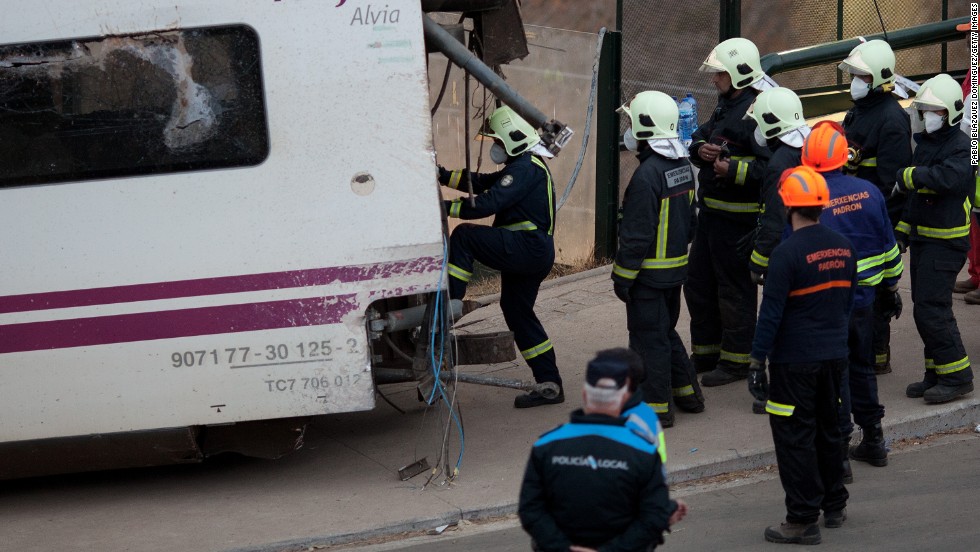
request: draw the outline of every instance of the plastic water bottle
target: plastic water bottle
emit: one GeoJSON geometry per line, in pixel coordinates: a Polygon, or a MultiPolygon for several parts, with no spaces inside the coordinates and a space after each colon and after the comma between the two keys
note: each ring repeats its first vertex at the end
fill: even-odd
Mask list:
{"type": "Polygon", "coordinates": [[[683,145],[688,148],[692,142],[692,135],[697,129],[697,102],[690,91],[685,98],[679,102],[679,130],[679,136],[683,145]]]}

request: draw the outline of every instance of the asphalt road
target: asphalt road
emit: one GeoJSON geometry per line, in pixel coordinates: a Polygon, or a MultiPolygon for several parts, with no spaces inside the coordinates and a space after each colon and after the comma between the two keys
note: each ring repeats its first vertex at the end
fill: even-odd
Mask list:
{"type": "MultiPolygon", "coordinates": [[[[961,434],[942,437],[927,445],[909,448],[891,456],[888,468],[875,468],[861,464],[856,466],[855,483],[849,486],[848,520],[841,529],[821,528],[823,541],[819,549],[825,551],[881,550],[898,551],[944,550],[951,551],[976,550],[980,541],[980,524],[976,514],[977,497],[980,491],[980,434],[961,434]]],[[[666,545],[657,549],[679,551],[746,551],[777,549],[781,546],[763,541],[763,531],[767,525],[779,524],[784,514],[782,489],[774,473],[750,478],[748,484],[727,483],[711,490],[696,490],[684,497],[691,509],[690,515],[668,536],[666,545]]],[[[528,538],[514,520],[483,527],[465,526],[459,536],[449,535],[418,537],[403,541],[353,548],[359,552],[390,550],[438,552],[444,551],[501,552],[529,550],[528,538]]]]}

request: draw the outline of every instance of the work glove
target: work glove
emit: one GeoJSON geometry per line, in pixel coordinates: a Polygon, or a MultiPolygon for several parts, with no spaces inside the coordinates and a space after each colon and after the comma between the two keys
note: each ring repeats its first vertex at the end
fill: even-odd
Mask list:
{"type": "Polygon", "coordinates": [[[878,286],[876,290],[875,309],[881,317],[898,319],[902,313],[903,307],[902,300],[897,288],[897,286],[893,289],[883,286],[878,286]]]}
{"type": "Polygon", "coordinates": [[[750,271],[751,279],[753,283],[759,286],[763,286],[765,282],[765,273],[761,273],[754,271],[750,271]]]}
{"type": "Polygon", "coordinates": [[[748,381],[748,389],[751,395],[758,401],[766,401],[768,397],[769,388],[764,361],[760,361],[751,357],[750,362],[747,383],[748,381]]]}
{"type": "Polygon", "coordinates": [[[614,282],[614,291],[616,295],[624,304],[628,304],[631,302],[630,291],[630,287],[625,285],[614,282]]]}
{"type": "Polygon", "coordinates": [[[442,166],[438,164],[438,176],[439,182],[444,183],[448,182],[451,176],[451,172],[442,166]]]}
{"type": "Polygon", "coordinates": [[[902,237],[896,237],[896,244],[901,254],[903,254],[907,251],[909,246],[907,240],[902,237]]]}

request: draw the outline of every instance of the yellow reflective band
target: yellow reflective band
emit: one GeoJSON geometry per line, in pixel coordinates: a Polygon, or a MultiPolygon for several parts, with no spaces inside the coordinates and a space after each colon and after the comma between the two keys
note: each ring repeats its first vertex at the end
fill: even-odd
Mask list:
{"type": "Polygon", "coordinates": [[[669,412],[669,407],[668,403],[647,403],[657,414],[665,413],[669,412]]]}
{"type": "Polygon", "coordinates": [[[639,270],[632,270],[624,268],[614,263],[613,268],[613,274],[614,274],[623,278],[631,280],[635,279],[639,275],[639,270]]]}
{"type": "Polygon", "coordinates": [[[930,194],[935,195],[938,193],[928,188],[923,188],[918,190],[917,189],[917,193],[922,194],[930,194]]]}
{"type": "Polygon", "coordinates": [[[752,161],[756,159],[756,156],[731,156],[730,159],[740,161],[752,161]]]}
{"type": "Polygon", "coordinates": [[[967,225],[951,228],[936,228],[920,226],[916,226],[916,230],[919,235],[925,237],[937,239],[953,239],[969,236],[970,224],[965,224],[967,225]]]}
{"type": "Polygon", "coordinates": [[[461,170],[456,170],[451,173],[450,179],[448,185],[451,189],[458,189],[463,171],[461,170]]]}
{"type": "Polygon", "coordinates": [[[644,259],[641,265],[641,269],[650,269],[654,270],[659,269],[666,269],[682,267],[686,265],[688,261],[688,255],[686,254],[679,257],[656,259],[644,259]]]}
{"type": "Polygon", "coordinates": [[[757,213],[761,211],[758,203],[734,203],[722,201],[704,196],[703,200],[706,207],[718,210],[736,213],[757,213]]]}
{"type": "Polygon", "coordinates": [[[769,258],[763,255],[757,251],[753,250],[750,256],[750,260],[756,264],[764,268],[767,268],[769,263],[769,258]]]}
{"type": "Polygon", "coordinates": [[[451,263],[447,263],[447,271],[450,276],[462,281],[468,283],[472,277],[472,273],[461,268],[451,263]]]}
{"type": "Polygon", "coordinates": [[[907,234],[911,233],[911,227],[909,223],[901,221],[895,227],[896,232],[907,234]]]}
{"type": "Polygon", "coordinates": [[[736,161],[737,165],[736,177],[734,183],[737,185],[744,185],[747,177],[748,163],[741,161],[736,161]]]}
{"type": "Polygon", "coordinates": [[[692,344],[692,353],[696,355],[718,355],[721,351],[721,344],[711,345],[700,345],[692,344]]]}
{"type": "Polygon", "coordinates": [[[960,371],[969,367],[970,365],[969,357],[965,357],[957,361],[951,363],[940,365],[935,365],[934,368],[938,375],[945,375],[960,371]]]}
{"type": "Polygon", "coordinates": [[[660,201],[660,213],[657,231],[657,244],[654,258],[661,259],[666,257],[667,239],[669,220],[669,209],[670,203],[668,198],[660,201]]]}
{"type": "Polygon", "coordinates": [[[915,167],[908,167],[904,169],[902,177],[906,189],[911,190],[915,189],[912,176],[915,167]]]}
{"type": "Polygon", "coordinates": [[[543,161],[532,155],[531,158],[532,163],[536,164],[545,171],[547,178],[547,191],[549,206],[549,211],[550,225],[548,231],[548,235],[553,235],[555,223],[555,214],[553,184],[552,177],[550,171],[543,161]]]}
{"type": "Polygon", "coordinates": [[[672,389],[672,395],[675,397],[684,397],[689,396],[694,394],[693,385],[688,385],[686,386],[672,389]]]}
{"type": "Polygon", "coordinates": [[[935,365],[933,359],[928,359],[928,358],[924,360],[924,366],[925,370],[933,370],[935,369],[935,365]]]}
{"type": "Polygon", "coordinates": [[[975,191],[972,206],[980,208],[980,173],[977,173],[975,180],[975,191]]]}
{"type": "Polygon", "coordinates": [[[899,250],[896,243],[889,251],[884,253],[870,257],[859,259],[857,263],[857,272],[859,273],[870,268],[883,264],[886,262],[894,259],[900,255],[899,250]]]}
{"type": "Polygon", "coordinates": [[[766,403],[766,412],[774,415],[788,417],[794,414],[795,406],[776,403],[770,400],[766,403]]]}
{"type": "Polygon", "coordinates": [[[525,350],[522,350],[521,353],[525,360],[529,360],[534,358],[552,349],[552,342],[548,339],[540,344],[525,350]]]}
{"type": "Polygon", "coordinates": [[[875,357],[875,363],[878,364],[883,364],[889,361],[889,355],[886,353],[882,354],[876,354],[875,357]]]}
{"type": "MultiPolygon", "coordinates": [[[[666,466],[667,460],[667,452],[665,438],[664,433],[662,429],[658,427],[658,452],[663,466],[666,466]]],[[[659,427],[659,421],[658,424],[659,427]]]]}
{"type": "Polygon", "coordinates": [[[536,225],[529,221],[520,222],[504,226],[500,228],[512,231],[532,231],[538,229],[536,225]]]}
{"type": "Polygon", "coordinates": [[[858,166],[867,167],[876,167],[877,165],[877,159],[878,158],[875,157],[867,159],[861,161],[858,165],[858,166]]]}
{"type": "Polygon", "coordinates": [[[457,199],[452,201],[450,206],[449,213],[449,217],[454,218],[459,218],[462,204],[462,199],[457,199]]]}
{"type": "Polygon", "coordinates": [[[742,363],[746,364],[750,362],[750,354],[742,354],[721,350],[720,353],[720,360],[726,360],[738,363],[742,363]]]}

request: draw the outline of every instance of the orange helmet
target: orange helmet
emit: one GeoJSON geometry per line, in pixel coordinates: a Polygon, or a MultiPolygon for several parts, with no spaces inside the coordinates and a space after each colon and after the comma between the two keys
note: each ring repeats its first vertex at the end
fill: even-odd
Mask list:
{"type": "Polygon", "coordinates": [[[802,150],[802,164],[819,172],[827,172],[844,166],[848,160],[848,145],[843,128],[838,123],[830,121],[821,121],[814,126],[805,141],[802,150]]]}
{"type": "Polygon", "coordinates": [[[785,170],[781,176],[778,191],[785,207],[827,207],[829,203],[829,190],[824,177],[811,167],[805,165],[785,170]]]}

